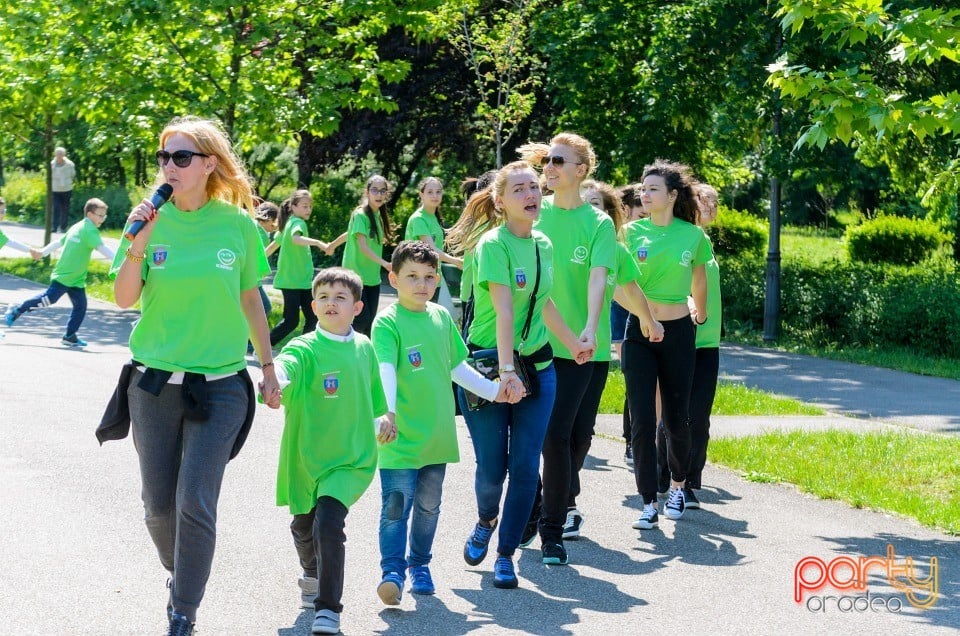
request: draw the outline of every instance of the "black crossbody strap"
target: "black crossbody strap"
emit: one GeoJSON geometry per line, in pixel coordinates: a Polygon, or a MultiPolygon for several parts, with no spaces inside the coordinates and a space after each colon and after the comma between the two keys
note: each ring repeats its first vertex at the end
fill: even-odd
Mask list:
{"type": "Polygon", "coordinates": [[[525,323],[521,333],[521,346],[528,336],[531,326],[532,318],[534,313],[537,297],[541,273],[541,265],[538,242],[534,236],[534,240],[536,259],[536,278],[529,305],[525,323]]]}

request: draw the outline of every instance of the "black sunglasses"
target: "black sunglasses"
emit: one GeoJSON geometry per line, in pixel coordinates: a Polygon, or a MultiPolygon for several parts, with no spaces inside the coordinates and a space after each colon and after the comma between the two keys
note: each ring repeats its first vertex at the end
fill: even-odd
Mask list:
{"type": "MultiPolygon", "coordinates": [[[[567,161],[564,157],[560,156],[547,156],[542,158],[540,163],[541,167],[547,166],[551,163],[557,167],[562,167],[567,161]]],[[[568,162],[577,165],[581,165],[582,162],[568,162]]]]}
{"type": "Polygon", "coordinates": [[[177,167],[184,168],[188,167],[191,163],[194,156],[207,157],[211,155],[187,150],[178,150],[172,153],[160,149],[156,153],[157,164],[161,167],[165,167],[171,159],[177,167]]]}

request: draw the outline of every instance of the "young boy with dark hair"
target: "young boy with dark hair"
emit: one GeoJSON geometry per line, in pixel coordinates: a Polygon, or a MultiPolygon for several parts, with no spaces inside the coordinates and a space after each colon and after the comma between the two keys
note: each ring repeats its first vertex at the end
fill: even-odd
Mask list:
{"type": "Polygon", "coordinates": [[[274,360],[282,393],[262,396],[269,407],[285,406],[285,423],[281,442],[277,486],[277,505],[288,506],[294,517],[290,527],[303,572],[299,582],[303,606],[316,609],[313,634],[339,633],[345,559],[345,520],[349,507],[357,501],[371,483],[377,466],[377,442],[386,443],[395,438],[395,428],[384,418],[376,418],[386,412],[386,404],[371,340],[353,330],[351,323],[362,308],[362,283],[358,275],[340,267],[321,270],[312,282],[312,308],[318,318],[317,330],[291,340],[274,360]]]}
{"type": "Polygon", "coordinates": [[[396,441],[380,449],[379,463],[382,492],[382,503],[379,534],[382,577],[377,592],[386,605],[399,605],[408,569],[412,580],[411,591],[416,594],[434,594],[435,588],[429,569],[432,545],[436,531],[446,464],[459,461],[453,394],[447,388],[451,379],[467,389],[491,401],[507,401],[503,387],[485,378],[465,362],[469,353],[448,310],[430,301],[439,283],[438,253],[423,241],[402,241],[393,253],[389,281],[398,292],[398,301],[378,314],[373,325],[372,334],[387,402],[387,419],[396,426],[396,441]]]}
{"type": "Polygon", "coordinates": [[[85,288],[91,254],[94,248],[110,260],[114,259],[114,251],[103,242],[99,229],[106,217],[108,204],[97,198],[91,198],[84,206],[85,218],[70,227],[63,236],[53,241],[37,252],[40,258],[63,246],[63,252],[52,273],[50,286],[42,293],[19,304],[10,306],[5,315],[6,326],[11,327],[20,316],[41,306],[45,307],[55,304],[65,293],[70,298],[73,308],[61,343],[71,347],[84,347],[88,344],[77,336],[77,332],[86,314],[87,300],[85,288]]]}

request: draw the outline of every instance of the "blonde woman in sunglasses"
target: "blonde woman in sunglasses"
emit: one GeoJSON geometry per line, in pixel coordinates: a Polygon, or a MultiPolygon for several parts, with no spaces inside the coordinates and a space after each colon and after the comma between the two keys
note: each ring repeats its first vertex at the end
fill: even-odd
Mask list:
{"type": "MultiPolygon", "coordinates": [[[[252,422],[256,400],[245,357],[249,335],[261,362],[263,399],[270,405],[279,405],[280,391],[274,370],[266,318],[258,290],[259,280],[270,271],[252,214],[253,204],[249,179],[223,130],[213,122],[193,117],[173,120],[160,134],[158,182],[172,186],[172,199],[155,210],[147,200],[134,208],[128,219],[128,229],[137,220],[144,224],[131,240],[123,240],[113,263],[115,300],[121,308],[141,304],[141,316],[128,339],[133,360],[125,366],[119,385],[97,434],[100,441],[122,438],[131,429],[139,459],[146,525],[168,579],[167,636],[191,635],[211,568],[216,540],[217,505],[226,463],[239,452],[252,422]]],[[[143,632],[155,631],[145,624],[143,632]]]]}

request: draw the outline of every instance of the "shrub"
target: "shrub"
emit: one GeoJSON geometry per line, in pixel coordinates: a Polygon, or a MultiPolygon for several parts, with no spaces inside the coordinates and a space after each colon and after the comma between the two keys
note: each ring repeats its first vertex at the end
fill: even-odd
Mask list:
{"type": "Polygon", "coordinates": [[[928,259],[950,239],[936,223],[928,220],[907,218],[889,215],[882,215],[860,225],[849,228],[846,234],[846,241],[848,253],[851,260],[866,263],[882,263],[902,265],[913,265],[928,259]]]}
{"type": "Polygon", "coordinates": [[[759,220],[743,212],[726,208],[721,206],[716,220],[707,229],[707,233],[713,244],[715,253],[718,257],[729,256],[737,257],[755,255],[762,255],[768,234],[766,226],[759,220]]]}
{"type": "Polygon", "coordinates": [[[25,172],[21,170],[15,170],[6,174],[6,183],[3,189],[3,195],[6,201],[9,218],[29,223],[42,224],[44,219],[46,186],[43,174],[38,172],[25,172]]]}

